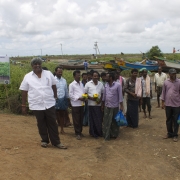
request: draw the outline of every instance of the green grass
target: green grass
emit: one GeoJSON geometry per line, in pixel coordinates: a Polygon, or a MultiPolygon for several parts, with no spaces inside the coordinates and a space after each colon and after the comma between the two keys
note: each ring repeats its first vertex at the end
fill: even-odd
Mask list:
{"type": "MultiPolygon", "coordinates": [[[[30,62],[33,57],[18,57],[14,58],[11,58],[11,60],[21,62],[21,64],[17,65],[11,64],[10,67],[10,78],[11,84],[7,85],[0,85],[0,110],[8,110],[14,113],[19,113],[20,111],[21,99],[21,93],[19,89],[19,87],[23,79],[24,75],[32,70],[31,65],[30,67],[30,62]]],[[[117,54],[109,54],[107,55],[98,55],[98,59],[91,59],[91,55],[64,55],[63,58],[66,59],[86,59],[90,61],[105,61],[114,60],[116,56],[118,59],[122,58],[126,61],[132,62],[141,61],[142,61],[142,55],[140,54],[123,54],[125,55],[117,54]]],[[[63,75],[63,76],[67,81],[68,85],[69,84],[74,80],[73,77],[72,72],[74,71],[68,70],[64,70],[63,75]]],[[[58,63],[53,62],[49,61],[51,62],[43,62],[42,66],[46,67],[53,73],[58,63]]],[[[172,54],[164,54],[164,56],[168,59],[180,59],[180,54],[174,54],[170,53],[172,54]]],[[[62,58],[61,54],[57,56],[44,56],[48,59],[62,59],[62,58]]],[[[126,70],[121,73],[121,74],[126,77],[130,77],[130,70],[126,70]]]]}

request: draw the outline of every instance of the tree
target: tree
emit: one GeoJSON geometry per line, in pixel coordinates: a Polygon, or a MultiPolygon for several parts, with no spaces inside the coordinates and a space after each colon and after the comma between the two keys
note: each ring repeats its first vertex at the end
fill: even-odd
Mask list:
{"type": "Polygon", "coordinates": [[[152,46],[152,47],[149,51],[148,50],[146,54],[148,58],[153,60],[154,58],[155,60],[154,56],[163,57],[163,53],[162,52],[158,46],[152,46]]]}

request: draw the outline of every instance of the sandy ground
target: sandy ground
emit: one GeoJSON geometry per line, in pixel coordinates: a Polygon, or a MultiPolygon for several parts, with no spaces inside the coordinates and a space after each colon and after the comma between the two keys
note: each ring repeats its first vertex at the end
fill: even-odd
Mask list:
{"type": "Polygon", "coordinates": [[[180,141],[176,143],[169,139],[165,140],[161,138],[166,134],[165,119],[165,114],[164,110],[155,108],[156,104],[154,99],[153,102],[152,115],[153,119],[143,119],[143,112],[140,113],[139,129],[121,128],[120,139],[113,140],[104,143],[103,138],[95,139],[89,136],[88,131],[88,127],[83,128],[83,132],[85,136],[81,141],[75,139],[73,128],[65,128],[66,135],[60,135],[61,141],[69,148],[66,150],[60,150],[53,147],[51,145],[47,148],[41,148],[40,143],[40,138],[36,124],[35,116],[20,116],[9,114],[0,114],[0,169],[0,179],[5,180],[15,179],[18,180],[84,180],[117,180],[141,180],[146,179],[151,180],[176,180],[180,179],[180,141]]]}

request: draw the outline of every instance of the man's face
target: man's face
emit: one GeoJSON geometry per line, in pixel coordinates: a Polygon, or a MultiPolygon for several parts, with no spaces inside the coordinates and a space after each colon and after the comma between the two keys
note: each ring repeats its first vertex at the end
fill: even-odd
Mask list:
{"type": "Polygon", "coordinates": [[[99,77],[100,76],[96,73],[93,73],[92,80],[95,82],[97,82],[99,77]]]}
{"type": "Polygon", "coordinates": [[[171,79],[175,80],[176,78],[176,73],[171,73],[170,75],[169,73],[170,79],[171,79]]]}
{"type": "Polygon", "coordinates": [[[137,72],[133,72],[132,75],[133,78],[136,78],[138,74],[137,72]]]}
{"type": "Polygon", "coordinates": [[[83,81],[87,81],[87,75],[83,75],[82,78],[83,81]]]}
{"type": "Polygon", "coordinates": [[[115,76],[116,80],[119,79],[120,75],[120,72],[116,72],[115,76]]]}
{"type": "Polygon", "coordinates": [[[41,72],[42,70],[42,68],[41,63],[36,63],[32,65],[32,68],[35,73],[41,72]]]}
{"type": "Polygon", "coordinates": [[[56,76],[59,78],[61,78],[62,74],[63,74],[63,70],[59,68],[58,68],[56,72],[56,76]]]}
{"type": "Polygon", "coordinates": [[[143,77],[146,77],[147,75],[147,71],[145,69],[143,72],[143,77]]]}
{"type": "Polygon", "coordinates": [[[101,77],[102,81],[104,81],[105,83],[106,79],[106,75],[105,75],[101,77]]]}
{"type": "Polygon", "coordinates": [[[76,73],[76,76],[75,74],[74,78],[78,83],[80,80],[81,74],[80,73],[76,73]]]}
{"type": "Polygon", "coordinates": [[[161,74],[162,70],[162,68],[160,66],[158,69],[158,73],[161,74]]]}
{"type": "Polygon", "coordinates": [[[92,75],[90,74],[89,75],[88,73],[87,78],[89,82],[92,78],[92,75]]]}
{"type": "Polygon", "coordinates": [[[109,74],[107,74],[106,77],[106,81],[109,82],[110,80],[109,74]]]}

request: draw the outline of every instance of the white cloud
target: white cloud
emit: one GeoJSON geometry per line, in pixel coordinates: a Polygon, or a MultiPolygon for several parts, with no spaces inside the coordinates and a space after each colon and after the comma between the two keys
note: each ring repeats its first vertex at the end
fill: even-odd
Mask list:
{"type": "Polygon", "coordinates": [[[118,53],[122,51],[125,53],[139,53],[139,50],[145,51],[155,45],[159,45],[163,52],[172,52],[172,47],[178,47],[180,38],[178,34],[180,30],[180,20],[179,13],[180,1],[178,0],[169,1],[165,0],[135,0],[110,0],[112,1],[104,0],[37,0],[26,1],[20,0],[0,0],[0,54],[18,55],[26,55],[39,54],[39,50],[42,49],[44,54],[60,54],[60,44],[63,44],[63,49],[65,54],[79,54],[83,53],[90,54],[94,53],[93,46],[95,41],[98,41],[100,51],[103,53],[118,53]]]}

